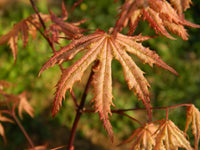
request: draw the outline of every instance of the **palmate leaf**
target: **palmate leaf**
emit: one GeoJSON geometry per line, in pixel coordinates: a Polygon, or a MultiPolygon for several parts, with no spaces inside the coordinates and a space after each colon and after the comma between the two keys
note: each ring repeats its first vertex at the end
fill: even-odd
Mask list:
{"type": "Polygon", "coordinates": [[[152,123],[148,124],[146,124],[142,127],[139,128],[135,130],[131,136],[126,140],[121,143],[120,145],[127,143],[128,143],[134,140],[134,141],[130,149],[131,150],[152,150],[156,143],[153,134],[157,129],[157,125],[155,125],[152,123]]]}
{"type": "Polygon", "coordinates": [[[192,1],[190,0],[170,0],[171,3],[177,11],[177,14],[178,12],[179,16],[184,17],[183,12],[187,10],[189,7],[190,9],[190,4],[192,4],[192,1]]]}
{"type": "Polygon", "coordinates": [[[64,33],[66,37],[64,38],[70,39],[79,38],[83,35],[81,33],[87,30],[78,27],[76,27],[87,20],[83,20],[79,22],[75,23],[71,23],[65,22],[68,18],[68,13],[65,7],[64,2],[63,0],[62,3],[62,16],[60,17],[56,16],[50,9],[49,11],[51,18],[52,23],[49,28],[48,32],[51,32],[52,34],[52,39],[54,42],[58,42],[60,32],[64,33]]]}
{"type": "Polygon", "coordinates": [[[157,125],[153,123],[146,124],[143,126],[135,130],[131,136],[126,140],[121,143],[120,145],[134,141],[130,149],[131,150],[178,150],[178,148],[183,148],[187,150],[192,150],[194,149],[190,146],[190,142],[189,142],[186,137],[187,135],[182,131],[170,120],[163,120],[165,119],[157,121],[156,122],[156,123],[160,123],[160,125],[157,125]]]}
{"type": "Polygon", "coordinates": [[[190,146],[190,142],[186,139],[186,134],[182,131],[170,120],[161,120],[160,123],[160,125],[155,134],[156,143],[155,150],[178,150],[178,148],[183,148],[187,150],[192,150],[194,149],[190,146]]]}
{"type": "Polygon", "coordinates": [[[33,107],[30,105],[28,101],[26,96],[26,92],[24,92],[18,95],[19,101],[18,112],[21,119],[23,119],[22,112],[24,111],[30,116],[33,118],[34,116],[34,112],[33,114],[34,110],[33,107]]]}
{"type": "MultiPolygon", "coordinates": [[[[51,10],[49,10],[50,14],[39,14],[42,19],[44,23],[51,21],[49,26],[45,29],[44,34],[45,38],[46,38],[51,42],[57,42],[57,44],[60,37],[60,33],[64,33],[67,39],[72,39],[79,38],[83,35],[81,33],[87,30],[82,29],[78,27],[77,26],[86,21],[84,20],[83,20],[79,22],[71,23],[66,22],[64,21],[68,19],[68,14],[64,5],[64,2],[62,2],[62,15],[60,18],[55,15],[51,10]]],[[[29,39],[29,33],[34,39],[36,36],[37,30],[39,30],[42,26],[37,14],[33,14],[27,18],[22,20],[14,25],[12,29],[6,34],[1,36],[0,39],[0,45],[1,45],[7,42],[9,45],[12,51],[14,58],[15,62],[16,61],[17,55],[17,43],[19,39],[20,33],[22,38],[24,48],[27,44],[29,39]]]]}
{"type": "MultiPolygon", "coordinates": [[[[0,101],[0,106],[1,104],[3,105],[12,103],[11,104],[18,104],[18,113],[20,118],[23,119],[22,115],[23,111],[27,113],[29,116],[34,117],[34,110],[33,108],[28,101],[26,96],[26,92],[23,92],[18,95],[10,94],[7,93],[0,89],[0,95],[2,95],[4,97],[5,101],[0,101]]],[[[15,106],[17,105],[13,105],[15,106]]]]}
{"type": "Polygon", "coordinates": [[[80,81],[83,74],[90,65],[95,61],[99,62],[97,66],[93,67],[94,75],[92,81],[94,88],[94,96],[93,100],[95,109],[99,114],[110,137],[113,139],[113,135],[112,128],[110,123],[108,114],[112,115],[111,114],[110,106],[113,105],[112,100],[112,90],[111,67],[111,62],[113,58],[119,61],[123,67],[125,79],[128,85],[129,89],[134,91],[138,98],[142,100],[145,106],[150,118],[151,116],[151,108],[149,96],[149,92],[148,88],[149,86],[148,82],[143,75],[143,73],[133,60],[128,54],[127,52],[131,53],[137,56],[143,63],[147,63],[151,66],[154,64],[162,67],[168,70],[177,75],[178,75],[176,71],[161,60],[159,56],[148,48],[143,47],[138,41],[143,41],[149,39],[149,37],[139,36],[132,37],[119,34],[116,36],[112,34],[108,34],[105,32],[98,29],[95,33],[85,36],[81,37],[80,39],[74,40],[69,44],[58,51],[51,57],[49,61],[44,64],[40,71],[39,75],[46,69],[55,65],[56,64],[60,64],[64,62],[74,58],[76,54],[82,51],[86,51],[84,55],[72,65],[64,70],[63,71],[60,79],[57,85],[57,89],[55,93],[55,97],[53,109],[53,117],[58,112],[62,104],[62,99],[64,99],[66,91],[72,89],[73,85],[76,81],[80,81]]]}
{"type": "MultiPolygon", "coordinates": [[[[14,58],[15,61],[17,57],[17,42],[19,38],[20,33],[21,31],[21,35],[23,43],[23,47],[25,47],[27,44],[29,38],[29,34],[31,34],[33,38],[35,38],[37,30],[37,28],[40,28],[41,26],[41,25],[38,18],[36,14],[33,14],[27,18],[22,20],[18,23],[14,25],[12,29],[6,34],[1,36],[0,39],[0,45],[1,45],[7,42],[9,44],[13,54],[14,58]]],[[[45,22],[51,19],[49,15],[41,14],[40,15],[45,22]]]]}
{"type": "MultiPolygon", "coordinates": [[[[197,28],[200,28],[200,26],[192,23],[184,19],[184,18],[180,11],[177,13],[176,9],[181,9],[176,7],[175,9],[172,7],[170,3],[165,0],[126,0],[122,7],[121,6],[121,11],[119,15],[118,14],[119,18],[116,24],[113,32],[115,34],[120,31],[129,24],[129,34],[132,34],[137,26],[137,25],[139,21],[143,16],[143,19],[148,21],[150,25],[155,31],[157,34],[161,34],[167,37],[167,38],[174,39],[168,32],[169,31],[174,34],[181,37],[182,39],[186,40],[188,39],[188,35],[186,29],[183,27],[186,26],[197,28]]],[[[190,1],[186,0],[183,2],[187,4],[184,8],[182,4],[178,6],[182,8],[184,9],[182,10],[186,10],[189,6],[190,1]]],[[[171,0],[172,1],[174,5],[178,5],[179,2],[175,2],[171,0]]]]}

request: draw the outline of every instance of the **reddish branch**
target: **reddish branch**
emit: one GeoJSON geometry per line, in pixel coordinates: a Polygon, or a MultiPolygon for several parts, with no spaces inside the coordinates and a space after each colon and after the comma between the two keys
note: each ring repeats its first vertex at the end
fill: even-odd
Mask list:
{"type": "Polygon", "coordinates": [[[44,28],[45,31],[46,29],[46,27],[42,18],[40,15],[38,10],[37,7],[36,7],[34,2],[32,1],[34,0],[30,0],[32,6],[34,10],[38,16],[39,19],[41,23],[43,28],[44,28]]]}
{"type": "Polygon", "coordinates": [[[80,107],[78,106],[80,105],[76,102],[78,102],[73,90],[71,90],[70,93],[71,95],[76,108],[80,107]]]}
{"type": "Polygon", "coordinates": [[[73,145],[75,137],[75,135],[77,128],[79,120],[84,110],[83,110],[86,98],[87,95],[89,90],[90,84],[92,80],[92,77],[94,73],[93,70],[90,74],[89,78],[86,85],[83,95],[81,99],[80,105],[79,105],[77,110],[75,119],[73,125],[72,130],[70,135],[70,139],[68,143],[68,149],[66,150],[71,150],[73,149],[73,145]]]}
{"type": "MultiPolygon", "coordinates": [[[[166,107],[153,107],[150,109],[155,110],[166,110],[166,119],[168,119],[168,113],[169,109],[172,109],[178,107],[186,106],[190,106],[193,104],[177,104],[179,105],[175,105],[166,107]]],[[[132,111],[147,110],[145,109],[147,108],[132,108],[128,109],[120,109],[110,111],[113,113],[121,114],[128,117],[131,119],[136,121],[136,120],[131,117],[131,118],[129,117],[131,116],[124,115],[124,112],[131,111],[132,111]]],[[[95,110],[91,110],[87,109],[88,110],[84,110],[84,113],[91,113],[95,112],[95,110]]],[[[137,122],[140,124],[138,121],[137,122]]]]}
{"type": "Polygon", "coordinates": [[[24,128],[16,116],[15,111],[15,110],[17,103],[14,103],[14,104],[11,108],[7,100],[5,100],[6,104],[7,104],[8,110],[1,110],[0,112],[3,113],[9,114],[15,121],[22,132],[30,145],[33,150],[35,150],[35,147],[33,142],[24,128]]]}

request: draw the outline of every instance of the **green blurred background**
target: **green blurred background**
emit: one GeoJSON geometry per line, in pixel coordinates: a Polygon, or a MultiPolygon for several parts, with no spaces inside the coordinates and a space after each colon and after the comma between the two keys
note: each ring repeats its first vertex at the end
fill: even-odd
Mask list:
{"type": "MultiPolygon", "coordinates": [[[[54,119],[51,115],[51,110],[53,99],[54,88],[60,76],[60,71],[58,65],[43,72],[42,77],[37,77],[42,65],[47,61],[52,54],[52,51],[47,42],[40,35],[34,40],[30,39],[26,48],[24,50],[21,39],[18,45],[18,54],[16,64],[14,64],[14,60],[10,48],[5,44],[0,46],[0,80],[6,80],[17,85],[16,87],[12,88],[11,93],[18,94],[23,91],[27,91],[30,102],[35,110],[35,117],[31,119],[28,115],[24,114],[24,118],[21,122],[33,140],[35,145],[41,145],[45,144],[52,148],[67,144],[70,131],[75,115],[75,111],[73,103],[69,93],[66,94],[66,99],[61,110],[54,119]]],[[[167,63],[175,69],[180,75],[180,78],[163,69],[155,66],[152,68],[147,65],[143,65],[138,59],[133,58],[146,74],[145,75],[151,86],[151,101],[153,106],[168,106],[185,103],[193,103],[198,108],[200,108],[200,29],[187,28],[190,36],[189,41],[184,41],[178,37],[175,41],[162,37],[158,37],[145,42],[142,44],[156,51],[162,58],[167,63]]],[[[120,147],[115,146],[120,142],[130,136],[133,130],[138,127],[138,124],[125,117],[115,114],[112,115],[111,121],[115,135],[115,141],[112,145],[102,125],[99,120],[98,114],[84,114],[81,118],[76,136],[75,145],[76,149],[87,150],[114,150],[127,149],[128,145],[120,147]]],[[[75,22],[86,18],[87,22],[80,27],[94,31],[98,28],[106,31],[115,24],[117,12],[121,2],[113,3],[114,0],[86,0],[74,10],[73,15],[70,11],[68,22],[75,22]]],[[[33,9],[30,5],[28,0],[14,0],[12,1],[0,0],[0,36],[7,33],[12,27],[16,23],[34,13],[33,9]]],[[[133,92],[129,91],[127,85],[124,80],[123,73],[120,63],[114,60],[112,63],[113,88],[114,102],[117,108],[128,108],[143,107],[142,102],[138,101],[133,92]]],[[[0,150],[21,150],[27,148],[28,144],[20,130],[16,124],[2,123],[5,128],[8,144],[4,145],[2,138],[0,136],[0,150]]],[[[48,14],[48,7],[57,14],[61,14],[61,1],[46,0],[39,1],[35,2],[40,12],[48,14]]],[[[169,117],[172,120],[183,130],[185,125],[186,117],[186,112],[184,107],[170,110],[169,117]]],[[[200,1],[194,0],[192,8],[185,13],[185,17],[193,23],[200,24],[200,1]]],[[[154,35],[153,31],[149,28],[148,23],[141,21],[136,31],[136,34],[142,33],[144,35],[154,35]]],[[[87,74],[81,83],[77,83],[73,88],[77,97],[80,99],[87,78],[87,74]]],[[[146,121],[146,113],[143,111],[127,112],[142,122],[146,121]]],[[[154,111],[153,120],[158,120],[165,117],[165,110],[161,111],[154,111]]],[[[91,88],[87,98],[87,107],[92,107],[90,101],[92,98],[91,88]]],[[[70,10],[74,0],[65,0],[67,10],[70,10]]],[[[63,46],[68,42],[63,41],[63,46]]]]}

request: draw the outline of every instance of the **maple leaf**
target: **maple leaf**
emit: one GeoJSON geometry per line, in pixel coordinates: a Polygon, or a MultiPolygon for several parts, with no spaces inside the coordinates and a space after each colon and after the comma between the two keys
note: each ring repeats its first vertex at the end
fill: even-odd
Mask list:
{"type": "Polygon", "coordinates": [[[183,12],[187,10],[189,7],[190,9],[190,4],[192,4],[192,1],[190,0],[170,0],[171,3],[177,11],[177,14],[178,12],[179,16],[184,17],[183,12]]]}
{"type": "Polygon", "coordinates": [[[197,150],[198,144],[200,133],[200,113],[198,109],[193,105],[190,106],[188,106],[187,109],[187,120],[185,128],[185,132],[187,132],[188,129],[190,124],[193,124],[191,125],[193,136],[194,134],[195,140],[195,146],[197,150]]]}
{"type": "Polygon", "coordinates": [[[79,22],[75,23],[69,23],[64,21],[68,19],[68,14],[64,4],[64,1],[62,1],[62,14],[61,18],[57,17],[50,9],[49,11],[51,18],[51,20],[53,24],[51,24],[48,31],[46,32],[51,32],[53,36],[53,41],[58,42],[59,35],[59,31],[60,32],[64,33],[67,37],[64,38],[71,40],[69,39],[80,38],[82,36],[82,32],[86,31],[87,30],[77,27],[77,26],[85,22],[87,20],[83,20],[79,22]]]}
{"type": "Polygon", "coordinates": [[[34,116],[33,111],[34,113],[34,110],[30,104],[29,103],[26,97],[26,92],[22,92],[21,94],[17,95],[9,94],[1,90],[0,89],[0,94],[2,94],[4,96],[5,100],[5,101],[0,102],[0,104],[15,103],[17,104],[18,102],[18,113],[21,119],[23,119],[22,114],[23,110],[24,111],[32,117],[34,116]]]}
{"type": "Polygon", "coordinates": [[[34,116],[33,112],[34,110],[27,100],[26,96],[26,92],[21,93],[19,96],[18,94],[19,101],[18,112],[21,119],[23,119],[22,112],[23,111],[24,111],[28,114],[33,118],[34,116]]]}
{"type": "Polygon", "coordinates": [[[190,146],[190,142],[185,138],[186,134],[182,131],[170,120],[164,120],[164,119],[160,121],[160,125],[155,134],[156,144],[154,148],[156,150],[165,150],[163,149],[170,150],[176,150],[180,147],[181,148],[185,148],[187,150],[192,150],[194,149],[190,146]]]}
{"type": "MultiPolygon", "coordinates": [[[[113,33],[115,34],[119,31],[120,31],[129,24],[129,35],[133,33],[139,21],[142,17],[143,15],[143,20],[147,20],[152,28],[154,29],[157,34],[161,34],[167,37],[167,38],[174,39],[168,32],[169,31],[174,34],[181,37],[182,39],[186,40],[188,39],[188,35],[186,29],[183,27],[186,26],[197,28],[200,28],[200,26],[192,23],[186,20],[178,14],[174,8],[165,0],[126,0],[122,7],[121,6],[121,11],[119,15],[118,14],[119,18],[115,26],[113,33]]],[[[184,11],[185,9],[189,7],[184,7],[184,11]]],[[[186,3],[189,1],[185,1],[186,3]]]]}
{"type": "Polygon", "coordinates": [[[112,100],[112,88],[111,65],[112,59],[114,58],[120,62],[123,68],[124,72],[125,79],[128,85],[129,89],[134,91],[138,98],[142,100],[145,106],[150,117],[151,117],[151,108],[148,89],[149,85],[147,81],[143,75],[143,73],[128,54],[131,53],[137,56],[143,63],[147,63],[151,66],[154,64],[168,70],[177,75],[178,75],[176,71],[161,60],[159,56],[148,48],[143,47],[141,43],[138,43],[138,41],[143,41],[149,39],[149,37],[139,36],[132,37],[124,35],[118,33],[116,39],[113,34],[108,34],[102,30],[98,30],[94,33],[80,38],[81,39],[72,40],[72,42],[58,51],[51,57],[49,61],[44,64],[40,71],[39,75],[46,69],[55,65],[56,64],[60,64],[66,61],[73,59],[78,52],[85,51],[85,55],[83,56],[73,64],[69,67],[63,70],[61,77],[57,85],[57,89],[55,93],[55,97],[53,109],[53,117],[58,112],[62,104],[62,100],[65,96],[66,91],[72,89],[73,85],[76,81],[80,81],[83,74],[90,65],[95,61],[100,62],[93,68],[94,74],[92,81],[94,89],[94,96],[93,100],[95,109],[99,114],[110,137],[113,139],[113,135],[112,128],[110,123],[108,114],[112,115],[111,114],[110,106],[113,105],[112,100]]]}
{"type": "MultiPolygon", "coordinates": [[[[4,129],[3,125],[0,123],[0,135],[3,137],[4,143],[8,143],[7,142],[4,129]]],[[[0,113],[0,121],[3,122],[7,122],[14,123],[13,120],[10,119],[4,116],[0,113]]]]}
{"type": "MultiPolygon", "coordinates": [[[[13,54],[14,58],[15,62],[16,61],[17,55],[17,42],[19,38],[19,34],[21,31],[21,35],[23,43],[23,47],[26,47],[27,43],[28,43],[29,33],[31,34],[33,38],[36,36],[36,30],[37,32],[36,26],[37,28],[41,27],[40,21],[35,13],[27,18],[22,20],[13,26],[13,28],[6,34],[1,36],[0,39],[0,45],[1,45],[7,42],[9,44],[13,54]]],[[[50,19],[49,15],[41,14],[40,15],[44,21],[48,21],[50,19]]]]}
{"type": "Polygon", "coordinates": [[[157,126],[152,123],[148,124],[146,124],[142,127],[139,128],[135,130],[131,136],[126,140],[121,143],[120,145],[131,142],[133,140],[134,140],[134,144],[133,142],[131,149],[130,147],[130,150],[152,150],[156,143],[154,138],[153,133],[157,130],[157,126]]]}

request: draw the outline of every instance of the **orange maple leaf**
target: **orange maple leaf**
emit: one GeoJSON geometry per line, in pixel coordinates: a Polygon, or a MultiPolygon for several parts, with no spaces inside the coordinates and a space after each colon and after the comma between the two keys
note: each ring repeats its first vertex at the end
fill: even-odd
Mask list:
{"type": "MultiPolygon", "coordinates": [[[[81,33],[87,30],[82,29],[78,27],[76,27],[87,20],[83,20],[79,22],[71,23],[63,22],[68,19],[68,14],[64,5],[64,3],[62,3],[62,17],[60,18],[55,15],[51,10],[49,10],[50,14],[39,14],[44,22],[47,22],[51,20],[51,24],[48,26],[49,28],[45,30],[44,36],[50,40],[50,42],[57,42],[58,44],[58,40],[60,37],[60,32],[64,33],[67,36],[64,38],[69,39],[79,38],[83,35],[81,33]],[[52,38],[50,38],[51,36],[52,34],[52,38]]],[[[22,20],[18,23],[14,25],[12,29],[6,34],[1,36],[0,39],[0,45],[1,45],[7,42],[9,45],[12,51],[14,58],[15,62],[16,61],[17,55],[17,41],[18,43],[20,32],[22,39],[24,48],[27,45],[30,33],[34,39],[36,36],[37,30],[42,27],[42,25],[39,19],[37,14],[33,14],[27,18],[22,20]]]]}
{"type": "Polygon", "coordinates": [[[170,0],[171,4],[174,6],[175,10],[177,10],[178,15],[182,17],[184,17],[184,16],[183,12],[187,10],[189,7],[190,9],[190,4],[192,4],[192,1],[190,0],[170,0]]]}
{"type": "Polygon", "coordinates": [[[170,120],[164,120],[164,119],[160,121],[160,125],[155,134],[156,144],[154,148],[156,150],[172,150],[176,150],[180,147],[181,148],[185,148],[187,150],[192,150],[194,149],[190,146],[190,142],[186,139],[186,134],[182,131],[170,120]]]}
{"type": "Polygon", "coordinates": [[[34,113],[34,110],[27,100],[26,96],[26,92],[24,92],[18,95],[19,100],[18,111],[20,118],[23,119],[22,112],[23,111],[24,111],[28,114],[33,118],[34,116],[33,111],[34,113]]]}
{"type": "Polygon", "coordinates": [[[62,14],[61,18],[57,17],[50,9],[49,11],[51,18],[51,20],[53,24],[51,24],[48,31],[46,32],[51,32],[52,34],[52,40],[56,42],[58,42],[60,32],[64,33],[66,37],[64,38],[71,40],[69,39],[80,38],[82,36],[82,32],[86,31],[87,30],[77,27],[77,26],[85,22],[87,20],[83,20],[79,22],[75,23],[69,23],[64,21],[68,19],[68,14],[63,1],[62,2],[62,14]]]}
{"type": "Polygon", "coordinates": [[[131,53],[137,56],[143,63],[147,63],[151,66],[154,64],[168,70],[177,75],[178,75],[176,71],[161,60],[159,56],[148,48],[143,47],[138,41],[143,41],[149,39],[149,37],[140,36],[136,36],[132,37],[123,35],[119,33],[116,37],[112,34],[108,34],[105,32],[98,29],[95,33],[85,36],[81,37],[80,39],[72,40],[72,42],[58,51],[51,57],[49,61],[45,63],[40,71],[39,75],[48,68],[72,59],[81,51],[85,51],[85,55],[69,67],[63,70],[61,77],[57,85],[57,89],[55,93],[55,97],[53,109],[53,117],[58,112],[62,104],[62,99],[65,98],[65,94],[67,90],[71,90],[73,86],[76,81],[80,81],[82,76],[85,71],[95,60],[99,61],[98,65],[93,68],[94,74],[92,83],[94,87],[94,96],[93,100],[96,112],[98,112],[111,139],[113,139],[112,127],[110,123],[108,114],[111,115],[111,111],[110,106],[113,105],[112,100],[112,88],[111,67],[111,63],[113,58],[119,61],[123,67],[125,79],[128,85],[129,89],[134,91],[138,98],[142,100],[145,106],[150,117],[151,117],[151,108],[149,96],[149,92],[148,88],[149,86],[148,82],[143,75],[143,73],[133,60],[127,53],[131,53]]]}
{"type": "MultiPolygon", "coordinates": [[[[179,36],[183,39],[186,40],[188,39],[188,35],[186,29],[183,27],[186,26],[197,28],[200,28],[200,25],[197,25],[190,22],[186,20],[178,14],[176,10],[170,5],[170,3],[165,0],[126,0],[122,7],[121,6],[121,11],[119,15],[118,14],[119,18],[115,26],[114,30],[114,34],[115,34],[119,31],[120,31],[129,24],[129,34],[132,34],[137,26],[137,25],[143,15],[143,19],[148,21],[150,25],[155,31],[157,34],[161,34],[171,39],[175,39],[167,32],[169,31],[174,34],[179,36]]],[[[182,8],[185,10],[188,8],[188,4],[187,7],[182,8]]],[[[185,0],[185,4],[189,1],[185,0]]],[[[182,6],[181,4],[180,7],[182,6]]]]}
{"type": "MultiPolygon", "coordinates": [[[[17,42],[19,38],[19,34],[21,31],[21,35],[23,43],[23,47],[25,47],[27,44],[29,36],[28,34],[30,33],[32,35],[33,39],[36,35],[37,28],[41,27],[40,21],[35,13],[27,18],[22,20],[18,23],[14,25],[12,29],[6,34],[1,36],[0,39],[0,45],[4,44],[4,43],[8,42],[12,51],[14,58],[15,62],[16,61],[17,55],[17,42]]],[[[50,19],[50,15],[40,14],[44,21],[48,21],[50,19]]]]}
{"type": "MultiPolygon", "coordinates": [[[[7,103],[11,104],[9,103],[16,104],[18,104],[18,112],[19,115],[21,119],[23,119],[22,114],[23,110],[24,111],[29,115],[32,117],[34,117],[34,113],[33,115],[34,110],[30,104],[29,103],[26,96],[26,92],[22,92],[21,94],[17,95],[9,94],[0,89],[0,94],[2,94],[3,98],[4,96],[5,101],[1,101],[0,104],[9,104],[7,103]]],[[[15,105],[14,104],[14,108],[16,107],[17,105],[15,105]]],[[[1,80],[0,82],[0,87],[1,85],[1,80]]]]}
{"type": "Polygon", "coordinates": [[[156,143],[153,134],[157,129],[157,125],[156,125],[152,123],[148,123],[150,124],[145,124],[144,126],[137,129],[136,129],[133,133],[127,140],[123,141],[120,145],[127,143],[128,143],[134,140],[134,142],[131,147],[130,150],[152,150],[156,143]]]}

